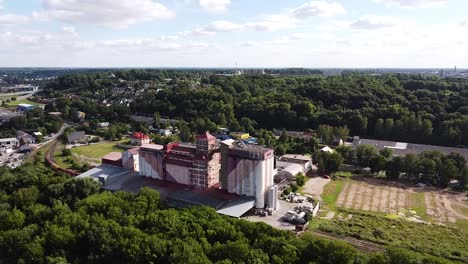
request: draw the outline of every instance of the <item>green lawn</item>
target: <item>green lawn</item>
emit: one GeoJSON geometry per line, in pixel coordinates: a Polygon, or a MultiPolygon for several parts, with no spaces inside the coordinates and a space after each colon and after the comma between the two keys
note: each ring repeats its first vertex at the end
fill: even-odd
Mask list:
{"type": "Polygon", "coordinates": [[[45,105],[43,104],[42,104],[28,100],[29,99],[23,99],[19,100],[11,101],[5,104],[8,106],[16,106],[20,104],[27,104],[41,106],[45,105]]]}
{"type": "Polygon", "coordinates": [[[118,147],[117,145],[120,144],[124,144],[128,143],[128,139],[122,139],[124,140],[109,142],[103,142],[89,145],[80,147],[73,148],[71,149],[73,154],[80,155],[90,158],[101,158],[107,154],[111,152],[122,152],[124,149],[118,147]]]}
{"type": "Polygon", "coordinates": [[[322,198],[324,205],[330,209],[335,211],[335,204],[344,186],[345,182],[344,180],[331,180],[326,186],[325,184],[324,190],[322,194],[322,198]]]}

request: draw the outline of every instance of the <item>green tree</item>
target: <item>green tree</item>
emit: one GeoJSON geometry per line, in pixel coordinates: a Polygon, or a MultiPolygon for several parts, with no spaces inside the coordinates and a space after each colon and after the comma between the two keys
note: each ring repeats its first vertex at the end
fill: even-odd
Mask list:
{"type": "Polygon", "coordinates": [[[439,175],[439,181],[441,185],[446,187],[451,180],[456,179],[459,174],[459,172],[454,161],[449,159],[443,161],[441,168],[440,166],[439,175]]]}
{"type": "Polygon", "coordinates": [[[384,148],[380,150],[379,153],[382,156],[386,159],[388,160],[392,158],[393,153],[392,149],[388,148],[384,148]]]}
{"type": "Polygon", "coordinates": [[[462,170],[460,174],[459,182],[459,186],[464,189],[467,189],[468,187],[468,165],[465,165],[465,166],[462,170]]]}
{"type": "Polygon", "coordinates": [[[363,144],[356,147],[356,154],[358,162],[361,166],[365,166],[368,167],[370,163],[371,158],[375,157],[377,154],[377,150],[373,145],[369,145],[363,144]]]}
{"type": "Polygon", "coordinates": [[[377,137],[383,137],[385,133],[384,126],[384,120],[382,118],[378,118],[375,124],[374,132],[377,137]]]}
{"type": "Polygon", "coordinates": [[[298,186],[303,186],[305,184],[306,180],[306,178],[304,174],[300,173],[297,176],[296,174],[295,180],[296,178],[296,182],[298,186]]]}
{"type": "Polygon", "coordinates": [[[333,138],[334,134],[334,130],[332,126],[326,125],[319,125],[318,129],[317,130],[317,136],[321,139],[323,144],[327,144],[328,145],[332,143],[333,138]]]}
{"type": "Polygon", "coordinates": [[[386,158],[381,155],[376,155],[370,159],[369,163],[371,170],[371,172],[376,173],[381,171],[385,169],[387,161],[386,158]]]}
{"type": "Polygon", "coordinates": [[[153,115],[153,123],[156,128],[159,128],[161,123],[161,118],[159,112],[155,112],[153,115]]]}
{"type": "Polygon", "coordinates": [[[340,153],[339,153],[335,151],[331,153],[327,152],[320,152],[318,156],[318,167],[320,171],[327,172],[335,172],[339,170],[341,165],[343,164],[343,158],[340,153]]]}

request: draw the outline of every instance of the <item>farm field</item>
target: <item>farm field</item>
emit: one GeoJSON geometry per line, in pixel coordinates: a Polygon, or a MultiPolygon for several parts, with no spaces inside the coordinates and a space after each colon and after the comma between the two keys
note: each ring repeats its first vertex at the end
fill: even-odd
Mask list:
{"type": "Polygon", "coordinates": [[[424,189],[400,183],[391,182],[373,178],[359,177],[355,179],[344,180],[344,184],[334,206],[340,208],[376,212],[383,213],[391,217],[404,217],[414,221],[427,221],[440,224],[449,223],[455,223],[459,220],[468,220],[467,207],[463,200],[464,194],[451,193],[440,189],[432,188],[426,188],[424,189]]]}
{"type": "Polygon", "coordinates": [[[468,250],[466,246],[468,242],[468,197],[463,193],[457,193],[437,188],[419,188],[418,186],[399,182],[394,182],[383,179],[358,176],[351,176],[329,182],[324,188],[322,198],[324,204],[321,216],[310,226],[312,230],[317,230],[341,236],[364,240],[383,245],[395,245],[421,253],[444,258],[455,263],[468,263],[468,250]],[[332,213],[334,215],[331,219],[325,216],[332,213]]]}

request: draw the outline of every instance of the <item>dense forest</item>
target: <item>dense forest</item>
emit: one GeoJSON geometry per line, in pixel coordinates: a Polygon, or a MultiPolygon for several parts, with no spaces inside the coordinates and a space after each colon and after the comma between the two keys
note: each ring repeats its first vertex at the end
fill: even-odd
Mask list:
{"type": "MultiPolygon", "coordinates": [[[[150,114],[157,112],[164,116],[183,119],[196,124],[192,126],[200,130],[215,125],[226,126],[233,130],[283,129],[296,130],[315,129],[322,124],[334,126],[348,126],[351,135],[357,135],[374,138],[420,143],[464,147],[468,147],[468,80],[453,80],[411,75],[385,75],[345,74],[338,76],[292,76],[286,77],[264,75],[228,76],[220,76],[204,72],[174,71],[128,70],[115,72],[115,76],[124,80],[152,80],[156,82],[170,78],[170,84],[162,89],[146,89],[144,93],[133,98],[130,107],[131,111],[150,114]],[[191,82],[201,82],[201,88],[192,88],[191,82]]],[[[82,99],[104,100],[106,94],[118,85],[114,79],[105,79],[102,74],[78,74],[63,76],[48,84],[47,91],[56,97],[65,92],[74,92],[82,95],[82,99]]]]}
{"type": "Polygon", "coordinates": [[[43,158],[39,152],[34,162],[12,170],[4,167],[0,168],[0,263],[302,263],[327,263],[331,264],[354,263],[449,263],[442,259],[410,252],[395,246],[391,247],[385,252],[367,255],[361,253],[345,243],[318,239],[309,232],[299,237],[290,232],[277,230],[263,223],[253,223],[219,215],[213,209],[200,207],[180,210],[168,209],[155,190],[144,188],[136,195],[123,192],[100,192],[100,184],[90,179],[73,179],[53,171],[43,165],[43,158]]]}

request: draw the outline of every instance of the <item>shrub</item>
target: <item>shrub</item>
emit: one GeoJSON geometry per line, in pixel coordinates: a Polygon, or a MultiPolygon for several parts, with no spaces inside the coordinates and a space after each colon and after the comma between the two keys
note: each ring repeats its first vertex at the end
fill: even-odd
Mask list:
{"type": "Polygon", "coordinates": [[[72,153],[70,149],[64,148],[62,151],[62,156],[67,157],[65,156],[70,156],[72,153]]]}

